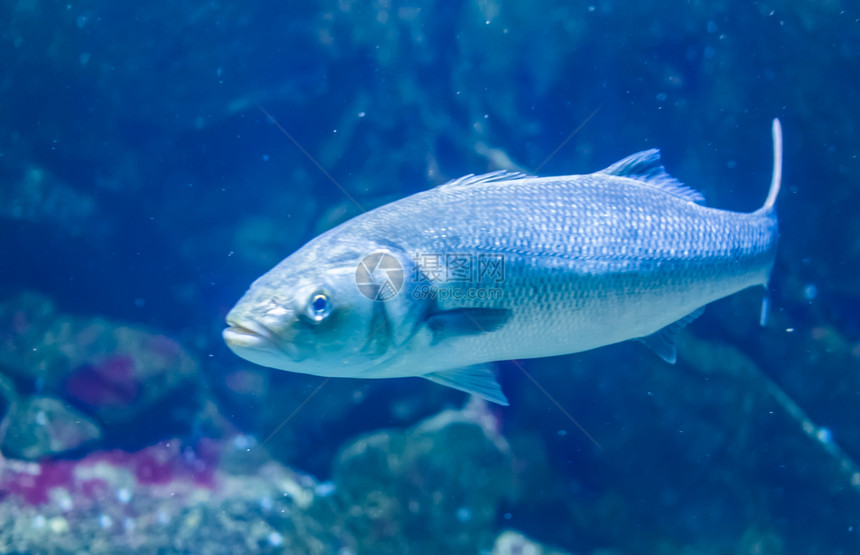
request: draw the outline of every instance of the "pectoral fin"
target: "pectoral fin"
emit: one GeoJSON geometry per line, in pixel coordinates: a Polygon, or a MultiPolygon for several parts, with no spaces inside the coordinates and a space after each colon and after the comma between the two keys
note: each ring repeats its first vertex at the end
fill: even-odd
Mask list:
{"type": "Polygon", "coordinates": [[[498,329],[510,319],[511,313],[510,309],[494,308],[461,308],[431,313],[426,320],[426,324],[433,333],[433,345],[447,338],[465,335],[474,335],[493,331],[498,329]]]}
{"type": "Polygon", "coordinates": [[[472,366],[428,374],[423,377],[433,382],[478,396],[488,401],[504,406],[510,405],[500,386],[490,365],[476,365],[472,366]]]}
{"type": "Polygon", "coordinates": [[[677,360],[676,343],[677,336],[680,330],[697,318],[705,311],[703,307],[696,310],[675,322],[667,326],[648,336],[637,339],[647,346],[665,361],[671,364],[675,364],[677,360]]]}

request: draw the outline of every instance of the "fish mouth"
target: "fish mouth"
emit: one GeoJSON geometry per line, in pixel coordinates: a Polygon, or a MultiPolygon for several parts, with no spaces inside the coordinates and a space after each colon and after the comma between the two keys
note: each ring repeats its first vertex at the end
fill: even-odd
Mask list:
{"type": "Polygon", "coordinates": [[[227,319],[228,327],[222,331],[222,336],[226,344],[233,350],[239,350],[274,351],[283,353],[293,360],[298,358],[297,348],[292,343],[286,343],[278,338],[273,332],[262,325],[253,321],[238,321],[227,319]]]}
{"type": "Polygon", "coordinates": [[[222,335],[228,346],[240,348],[254,348],[258,349],[274,346],[270,332],[258,324],[246,322],[241,323],[233,322],[228,322],[229,327],[223,330],[222,335]]]}

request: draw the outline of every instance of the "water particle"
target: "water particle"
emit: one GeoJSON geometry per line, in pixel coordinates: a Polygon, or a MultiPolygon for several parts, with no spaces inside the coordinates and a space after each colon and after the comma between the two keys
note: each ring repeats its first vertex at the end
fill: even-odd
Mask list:
{"type": "Polygon", "coordinates": [[[814,284],[809,284],[804,287],[803,294],[804,298],[808,301],[812,301],[816,298],[818,293],[817,288],[814,284]]]}
{"type": "Polygon", "coordinates": [[[316,494],[321,497],[327,497],[334,493],[335,489],[335,485],[330,482],[322,482],[316,486],[315,491],[316,494]]]}
{"type": "Polygon", "coordinates": [[[71,497],[62,497],[58,502],[58,506],[62,511],[67,512],[73,508],[73,503],[71,497]]]}
{"type": "Polygon", "coordinates": [[[468,522],[471,518],[472,514],[470,509],[466,507],[462,507],[457,510],[456,516],[459,522],[463,523],[468,522]]]}
{"type": "Polygon", "coordinates": [[[89,52],[85,52],[80,54],[79,59],[79,63],[82,65],[87,65],[91,57],[91,55],[89,52]]]}
{"type": "Polygon", "coordinates": [[[170,518],[168,514],[163,511],[161,511],[157,513],[157,522],[161,525],[166,525],[170,522],[170,518]]]}
{"type": "Polygon", "coordinates": [[[557,435],[561,437],[563,437],[567,435],[567,430],[563,429],[561,429],[557,431],[557,435]]]}
{"type": "Polygon", "coordinates": [[[366,114],[363,110],[362,112],[360,112],[356,115],[360,118],[364,118],[366,115],[366,114]]]}
{"type": "Polygon", "coordinates": [[[56,517],[51,519],[48,523],[48,525],[52,532],[57,533],[63,533],[68,531],[69,527],[68,522],[65,518],[61,517],[56,517]]]}
{"type": "Polygon", "coordinates": [[[109,515],[103,514],[98,517],[98,522],[101,527],[106,529],[111,527],[112,525],[112,519],[109,515]]]}
{"type": "Polygon", "coordinates": [[[267,154],[263,154],[262,156],[262,160],[265,162],[267,162],[270,160],[270,156],[267,154]]]}
{"type": "Polygon", "coordinates": [[[135,526],[135,522],[133,518],[129,517],[125,517],[123,521],[123,526],[126,531],[130,531],[134,530],[135,526]]]}
{"type": "Polygon", "coordinates": [[[33,518],[33,522],[32,524],[34,528],[39,529],[44,528],[47,522],[46,518],[42,515],[37,515],[33,518]]]}
{"type": "Polygon", "coordinates": [[[503,518],[506,520],[511,520],[512,518],[512,514],[508,512],[503,515],[503,518]]]}
{"type": "Polygon", "coordinates": [[[249,447],[253,447],[256,442],[253,436],[242,434],[238,434],[233,439],[233,445],[235,449],[239,451],[244,450],[250,450],[249,447]]]}
{"type": "Polygon", "coordinates": [[[45,426],[47,423],[47,416],[45,412],[44,411],[40,411],[36,413],[35,418],[35,423],[40,426],[45,426]]]}
{"type": "Polygon", "coordinates": [[[268,541],[271,546],[276,547],[280,547],[283,543],[283,536],[279,533],[273,530],[268,536],[268,541]]]}
{"type": "Polygon", "coordinates": [[[260,508],[264,511],[270,511],[273,505],[273,501],[271,497],[266,496],[261,498],[259,502],[260,508]]]}
{"type": "Polygon", "coordinates": [[[667,100],[667,96],[666,93],[661,92],[656,95],[656,100],[660,102],[664,102],[667,100]]]}
{"type": "Polygon", "coordinates": [[[822,443],[827,444],[831,443],[833,439],[832,432],[828,429],[823,427],[818,430],[816,434],[816,438],[822,443]]]}
{"type": "Polygon", "coordinates": [[[116,497],[119,502],[124,504],[128,503],[131,499],[132,495],[129,489],[125,488],[122,488],[116,491],[116,497]]]}

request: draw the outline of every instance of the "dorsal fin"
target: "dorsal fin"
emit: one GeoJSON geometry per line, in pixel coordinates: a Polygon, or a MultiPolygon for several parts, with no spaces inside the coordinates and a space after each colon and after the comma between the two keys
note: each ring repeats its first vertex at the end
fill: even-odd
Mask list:
{"type": "Polygon", "coordinates": [[[659,149],[649,149],[629,156],[615,163],[597,173],[629,178],[660,189],[679,197],[698,204],[704,204],[704,196],[699,192],[685,185],[667,173],[662,163],[659,149]]]}
{"type": "Polygon", "coordinates": [[[459,178],[438,186],[438,188],[450,188],[473,185],[483,183],[523,179],[530,177],[529,175],[519,172],[515,172],[504,170],[479,175],[469,174],[459,178]]]}

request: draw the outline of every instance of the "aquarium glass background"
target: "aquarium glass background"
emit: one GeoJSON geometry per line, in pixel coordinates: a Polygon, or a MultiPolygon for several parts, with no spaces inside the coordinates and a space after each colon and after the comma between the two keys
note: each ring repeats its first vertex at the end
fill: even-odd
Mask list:
{"type": "Polygon", "coordinates": [[[0,9],[0,553],[307,553],[860,554],[860,207],[858,109],[860,13],[852,2],[663,2],[535,0],[164,2],[5,0],[0,9]],[[709,206],[744,212],[761,206],[771,172],[770,121],[780,117],[785,137],[780,246],[769,289],[768,325],[758,326],[762,291],[754,288],[713,304],[679,336],[679,363],[671,367],[634,342],[578,354],[495,365],[511,407],[487,406],[425,380],[331,380],[258,367],[233,355],[220,339],[225,315],[253,280],[317,234],[368,209],[468,174],[504,169],[544,175],[587,174],[641,149],[660,148],[669,173],[705,194],[709,206]]]}

